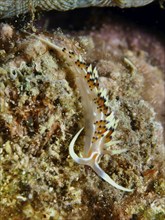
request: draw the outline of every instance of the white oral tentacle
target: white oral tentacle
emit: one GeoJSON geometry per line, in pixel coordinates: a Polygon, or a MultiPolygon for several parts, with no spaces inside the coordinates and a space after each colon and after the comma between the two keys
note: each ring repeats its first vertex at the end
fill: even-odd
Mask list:
{"type": "Polygon", "coordinates": [[[74,161],[78,163],[83,165],[87,165],[91,167],[96,173],[99,176],[111,185],[116,188],[123,191],[131,192],[134,190],[126,188],[119,185],[114,181],[110,178],[110,176],[105,173],[97,163],[98,157],[100,156],[97,152],[93,152],[90,157],[86,158],[82,158],[78,157],[76,153],[74,151],[74,146],[77,139],[84,128],[81,128],[74,137],[70,143],[69,147],[69,151],[70,155],[74,161]],[[97,153],[97,156],[98,155],[94,161],[92,160],[94,155],[97,153]]]}
{"type": "Polygon", "coordinates": [[[97,174],[98,175],[107,182],[114,187],[120,190],[128,192],[132,192],[134,190],[126,188],[121,186],[122,185],[119,185],[114,181],[111,179],[109,175],[105,173],[97,163],[94,163],[92,169],[93,167],[93,169],[97,174]]]}

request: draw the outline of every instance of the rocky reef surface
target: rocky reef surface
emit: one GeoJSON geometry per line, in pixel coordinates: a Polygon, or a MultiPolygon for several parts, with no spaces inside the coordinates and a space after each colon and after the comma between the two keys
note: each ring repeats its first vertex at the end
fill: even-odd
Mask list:
{"type": "MultiPolygon", "coordinates": [[[[76,164],[69,155],[68,146],[72,138],[83,125],[83,107],[72,74],[66,70],[64,61],[55,52],[45,44],[25,33],[15,31],[11,25],[1,24],[0,35],[0,61],[1,65],[0,70],[0,214],[0,220],[9,219],[13,220],[20,219],[55,219],[95,220],[99,219],[112,220],[141,220],[156,219],[163,220],[165,216],[164,198],[165,186],[163,171],[164,156],[163,147],[163,108],[164,96],[163,60],[161,64],[154,54],[163,54],[164,49],[161,43],[154,37],[154,47],[150,45],[153,39],[144,34],[134,33],[134,37],[126,38],[122,29],[116,25],[112,30],[111,25],[104,25],[100,30],[81,31],[74,36],[57,31],[53,33],[42,33],[41,36],[46,36],[51,42],[76,50],[83,56],[87,63],[92,63],[99,71],[101,85],[108,89],[111,105],[119,121],[115,139],[122,141],[118,145],[118,149],[127,148],[128,152],[118,155],[104,156],[101,161],[101,166],[118,184],[134,189],[133,193],[121,192],[102,180],[88,167],[76,164]],[[144,43],[147,42],[147,47],[154,51],[153,56],[149,56],[149,51],[144,43]],[[143,36],[145,41],[141,40],[143,36]]],[[[79,141],[79,145],[83,146],[83,134],[79,141]]]]}

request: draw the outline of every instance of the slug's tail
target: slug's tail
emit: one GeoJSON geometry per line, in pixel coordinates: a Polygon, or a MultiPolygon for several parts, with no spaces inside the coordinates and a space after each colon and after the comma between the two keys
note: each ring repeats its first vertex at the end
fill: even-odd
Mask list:
{"type": "Polygon", "coordinates": [[[120,190],[122,190],[127,192],[131,192],[134,190],[126,188],[119,185],[108,176],[101,168],[98,164],[98,162],[100,155],[96,152],[91,153],[90,157],[86,158],[82,158],[78,157],[76,153],[74,151],[74,146],[76,141],[83,129],[83,128],[79,130],[72,140],[69,146],[69,151],[70,155],[73,159],[76,162],[82,165],[87,165],[91,167],[97,174],[98,175],[107,182],[114,187],[120,190]]]}

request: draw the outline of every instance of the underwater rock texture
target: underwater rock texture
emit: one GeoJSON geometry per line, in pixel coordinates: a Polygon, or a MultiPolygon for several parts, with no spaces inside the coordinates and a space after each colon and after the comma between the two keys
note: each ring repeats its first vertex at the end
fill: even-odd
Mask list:
{"type": "MultiPolygon", "coordinates": [[[[0,74],[0,163],[0,196],[1,220],[8,219],[79,219],[83,220],[102,219],[126,220],[135,219],[165,219],[164,202],[165,183],[163,177],[163,127],[154,114],[158,112],[159,119],[163,120],[162,112],[164,96],[163,85],[163,72],[160,65],[154,63],[143,48],[132,49],[126,40],[114,31],[115,36],[110,34],[111,27],[105,26],[98,32],[94,31],[79,34],[75,40],[71,37],[60,32],[56,32],[47,36],[52,42],[77,50],[86,59],[87,63],[91,63],[98,68],[101,84],[108,89],[112,107],[115,111],[119,122],[115,138],[117,140],[122,140],[117,149],[127,148],[128,152],[118,155],[104,157],[101,162],[101,166],[115,181],[124,186],[134,188],[134,193],[125,193],[114,188],[102,180],[88,167],[78,165],[69,157],[68,146],[75,133],[83,126],[83,107],[75,84],[73,75],[66,71],[65,62],[55,52],[39,41],[28,35],[14,32],[13,27],[1,25],[1,44],[0,59],[1,63],[0,74]]],[[[79,146],[83,146],[83,139],[79,138],[79,146]]]]}

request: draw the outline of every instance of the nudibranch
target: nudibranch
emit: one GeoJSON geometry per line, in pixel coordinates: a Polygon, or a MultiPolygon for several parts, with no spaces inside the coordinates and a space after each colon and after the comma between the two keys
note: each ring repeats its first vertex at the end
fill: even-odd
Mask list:
{"type": "Polygon", "coordinates": [[[108,154],[112,155],[122,153],[126,151],[126,149],[120,150],[109,150],[109,147],[117,143],[119,141],[112,141],[113,136],[115,132],[118,122],[115,118],[114,112],[111,110],[107,93],[106,89],[100,88],[99,83],[99,77],[98,72],[96,68],[92,68],[92,65],[87,65],[83,59],[82,56],[77,54],[73,51],[68,50],[57,45],[44,38],[33,35],[33,36],[42,42],[46,44],[52,49],[59,53],[60,57],[65,60],[67,66],[73,73],[75,77],[75,82],[79,91],[84,112],[84,128],[80,129],[70,142],[69,149],[69,153],[73,160],[79,164],[83,165],[87,165],[91,167],[97,174],[99,176],[107,182],[116,188],[124,191],[131,192],[132,190],[119,185],[108,176],[99,165],[100,159],[104,154],[108,154]],[[75,153],[74,148],[76,141],[81,133],[83,129],[85,130],[84,145],[84,150],[83,155],[84,156],[80,157],[75,153]]]}

